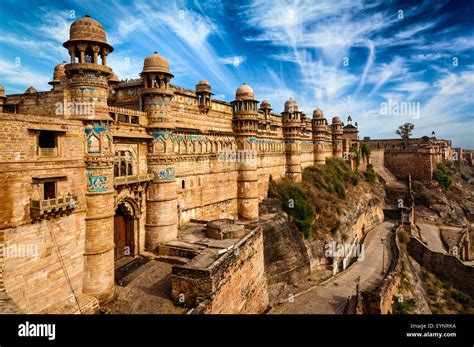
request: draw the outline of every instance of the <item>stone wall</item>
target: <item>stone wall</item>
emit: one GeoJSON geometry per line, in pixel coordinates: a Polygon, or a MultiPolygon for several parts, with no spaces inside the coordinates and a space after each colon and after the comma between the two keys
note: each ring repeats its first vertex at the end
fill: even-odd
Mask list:
{"type": "Polygon", "coordinates": [[[411,237],[407,248],[410,254],[416,261],[441,278],[446,279],[456,288],[466,293],[472,297],[474,297],[474,266],[469,266],[465,264],[458,258],[454,256],[431,251],[428,247],[415,237],[411,237]]]}
{"type": "Polygon", "coordinates": [[[395,226],[391,235],[390,243],[391,261],[388,270],[381,283],[374,288],[373,290],[361,292],[359,296],[356,309],[356,313],[361,314],[392,314],[394,296],[398,294],[401,281],[400,273],[402,264],[401,265],[400,248],[397,236],[402,227],[400,226],[395,226]]]}
{"type": "Polygon", "coordinates": [[[28,253],[11,253],[4,258],[4,282],[8,293],[24,313],[38,313],[61,301],[66,301],[73,298],[71,289],[66,278],[64,270],[65,267],[75,293],[79,295],[82,291],[83,280],[85,229],[84,212],[62,217],[53,221],[45,221],[5,230],[5,243],[11,247],[10,253],[23,247],[31,246],[32,256],[28,253]],[[64,268],[58,256],[58,248],[64,264],[64,268]],[[52,231],[54,238],[50,236],[52,231]]]}
{"type": "Polygon", "coordinates": [[[413,180],[431,180],[433,172],[436,166],[430,153],[416,150],[401,150],[385,151],[384,156],[384,165],[399,179],[406,180],[409,174],[411,174],[413,180]]]}
{"type": "Polygon", "coordinates": [[[259,224],[263,228],[264,244],[265,268],[268,284],[283,282],[294,283],[310,274],[310,260],[303,240],[301,234],[294,224],[289,222],[288,217],[283,211],[276,214],[272,214],[261,216],[259,224]]]}
{"type": "Polygon", "coordinates": [[[180,294],[184,295],[186,306],[198,306],[201,302],[205,307],[201,309],[201,313],[226,314],[263,313],[268,305],[268,295],[264,264],[263,232],[261,227],[257,227],[250,232],[236,244],[233,251],[229,251],[222,255],[207,268],[198,268],[185,265],[177,265],[173,266],[171,278],[172,292],[172,299],[176,301],[180,300],[180,294]]]}

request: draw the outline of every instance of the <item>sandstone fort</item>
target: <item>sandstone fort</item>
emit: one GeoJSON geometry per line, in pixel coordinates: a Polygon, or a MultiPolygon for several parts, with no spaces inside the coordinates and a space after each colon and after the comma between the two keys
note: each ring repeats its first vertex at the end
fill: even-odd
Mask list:
{"type": "MultiPolygon", "coordinates": [[[[264,313],[269,304],[268,285],[289,274],[305,275],[326,265],[335,273],[346,267],[346,263],[318,263],[298,254],[305,246],[303,240],[270,239],[265,232],[284,228],[284,220],[262,221],[262,215],[272,210],[264,201],[268,196],[270,182],[286,178],[295,183],[301,182],[305,168],[324,164],[330,157],[344,160],[354,171],[358,165],[353,155],[366,143],[372,150],[371,162],[383,180],[412,180],[431,181],[438,162],[452,161],[454,155],[472,163],[472,153],[451,146],[451,141],[438,139],[434,136],[412,140],[409,147],[401,140],[360,139],[356,115],[327,116],[317,107],[310,116],[298,109],[297,96],[286,101],[283,109],[276,109],[248,84],[236,86],[234,100],[226,101],[215,98],[210,84],[204,78],[191,90],[173,84],[173,72],[166,58],[155,51],[143,59],[143,68],[136,80],[121,80],[107,64],[107,58],[115,49],[107,43],[106,31],[98,21],[86,16],[71,23],[69,38],[63,45],[71,60],[55,65],[49,91],[38,91],[32,86],[22,94],[10,94],[0,85],[0,242],[4,245],[0,258],[0,312],[27,313],[95,313],[101,305],[112,301],[116,292],[116,269],[131,259],[145,258],[173,263],[169,299],[205,313],[264,313]],[[277,249],[285,254],[278,266],[271,256],[277,249]]],[[[369,228],[384,220],[383,207],[363,206],[368,209],[356,217],[349,244],[361,242],[369,228]]],[[[458,243],[464,260],[472,257],[468,232],[458,243]]],[[[398,284],[385,281],[383,289],[394,295],[398,284]]],[[[379,303],[379,312],[391,312],[390,304],[379,303]]],[[[424,245],[413,244],[413,248],[422,254],[424,245]]],[[[367,168],[368,162],[363,158],[361,168],[367,168]]]]}

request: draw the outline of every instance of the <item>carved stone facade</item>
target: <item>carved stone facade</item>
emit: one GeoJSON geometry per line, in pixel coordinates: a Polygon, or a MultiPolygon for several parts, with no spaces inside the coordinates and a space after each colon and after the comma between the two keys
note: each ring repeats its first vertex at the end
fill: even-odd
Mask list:
{"type": "Polygon", "coordinates": [[[107,42],[105,29],[95,20],[87,16],[76,21],[70,27],[70,39],[64,43],[71,60],[55,66],[51,91],[37,92],[32,86],[23,94],[5,95],[4,87],[0,88],[0,227],[3,242],[23,243],[40,245],[33,256],[3,258],[3,281],[6,292],[23,311],[33,313],[46,310],[58,302],[82,295],[105,302],[114,295],[114,261],[123,254],[138,255],[145,250],[154,251],[160,244],[176,239],[179,227],[192,219],[209,220],[226,218],[246,220],[258,220],[258,202],[266,196],[270,176],[274,179],[286,177],[299,182],[304,167],[322,163],[330,156],[341,157],[359,144],[357,126],[343,126],[340,117],[334,117],[330,126],[319,109],[309,118],[300,110],[295,99],[287,100],[282,114],[274,113],[268,101],[258,102],[251,87],[244,84],[236,90],[235,100],[228,102],[214,99],[211,86],[202,79],[194,91],[171,85],[172,75],[168,62],[156,52],[146,58],[140,77],[135,80],[120,81],[107,64],[107,56],[114,50],[107,42]]]}

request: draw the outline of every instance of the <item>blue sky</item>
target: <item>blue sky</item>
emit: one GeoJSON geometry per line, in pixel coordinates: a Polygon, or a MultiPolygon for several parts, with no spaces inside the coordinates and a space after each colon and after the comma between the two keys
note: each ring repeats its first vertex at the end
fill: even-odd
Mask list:
{"type": "Polygon", "coordinates": [[[474,1],[428,1],[404,2],[396,1],[316,0],[178,1],[17,1],[3,0],[0,12],[0,83],[6,87],[7,94],[22,92],[31,85],[40,90],[49,90],[54,65],[69,58],[61,43],[67,40],[69,27],[74,20],[87,14],[101,22],[107,32],[108,41],[116,50],[109,56],[108,63],[121,79],[138,77],[145,57],[156,50],[169,60],[174,77],[173,83],[192,89],[200,79],[208,79],[217,97],[229,101],[233,99],[236,88],[244,82],[252,86],[258,100],[268,99],[275,112],[281,112],[284,101],[291,97],[297,100],[301,108],[310,116],[315,108],[322,108],[327,119],[339,114],[345,120],[349,114],[359,123],[360,135],[375,138],[394,138],[397,126],[406,122],[415,123],[414,136],[430,135],[434,129],[438,137],[451,138],[456,146],[474,149],[474,1]],[[419,112],[398,113],[394,109],[386,115],[381,109],[390,101],[391,105],[419,107],[419,112]]]}

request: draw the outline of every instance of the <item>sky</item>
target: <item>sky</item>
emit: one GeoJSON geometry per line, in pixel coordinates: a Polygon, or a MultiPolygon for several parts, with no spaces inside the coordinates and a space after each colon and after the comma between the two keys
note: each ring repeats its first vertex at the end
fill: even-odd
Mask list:
{"type": "Polygon", "coordinates": [[[413,136],[420,137],[435,131],[438,138],[453,139],[453,145],[474,149],[474,1],[429,1],[285,0],[210,0],[180,1],[176,0],[102,1],[82,0],[76,1],[2,0],[0,11],[0,84],[5,86],[7,94],[20,93],[33,85],[38,91],[49,90],[54,66],[69,57],[62,43],[68,39],[69,27],[73,21],[87,14],[101,23],[107,32],[107,41],[115,48],[108,58],[108,64],[121,79],[138,78],[145,57],[157,51],[169,61],[171,70],[174,75],[173,84],[193,90],[200,79],[209,80],[216,98],[231,102],[238,86],[245,82],[253,88],[257,100],[269,100],[275,113],[282,112],[285,101],[291,97],[297,101],[301,110],[311,117],[314,109],[321,108],[328,120],[337,115],[345,121],[349,115],[358,123],[361,137],[382,138],[396,138],[395,129],[407,121],[415,124],[413,136]]]}

